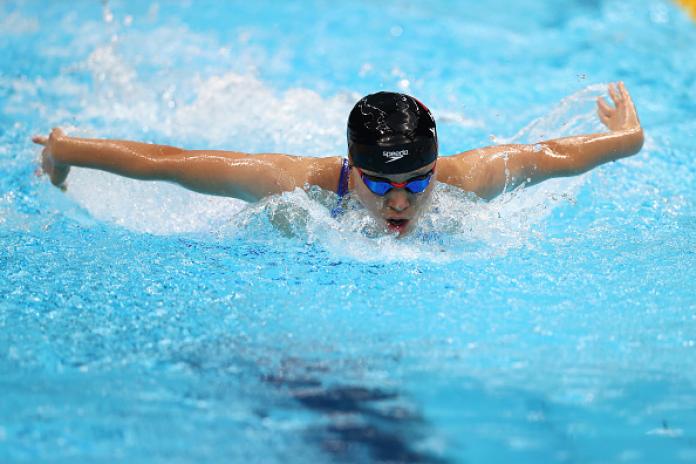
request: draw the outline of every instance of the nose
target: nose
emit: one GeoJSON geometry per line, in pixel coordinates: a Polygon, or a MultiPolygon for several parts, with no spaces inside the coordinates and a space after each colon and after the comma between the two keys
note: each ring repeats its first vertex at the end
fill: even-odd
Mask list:
{"type": "Polygon", "coordinates": [[[386,201],[386,206],[391,209],[397,212],[401,212],[409,208],[411,204],[408,194],[404,189],[398,189],[394,188],[387,194],[386,201]]]}

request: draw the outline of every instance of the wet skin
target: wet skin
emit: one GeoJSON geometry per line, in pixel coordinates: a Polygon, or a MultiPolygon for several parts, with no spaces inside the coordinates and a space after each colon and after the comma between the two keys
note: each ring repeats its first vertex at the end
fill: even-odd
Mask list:
{"type": "MultiPolygon", "coordinates": [[[[400,236],[411,232],[432,198],[432,191],[436,183],[437,169],[436,169],[426,190],[421,193],[412,193],[404,188],[393,188],[384,196],[375,195],[364,183],[357,169],[353,166],[350,176],[350,184],[351,190],[360,202],[374,219],[388,232],[396,233],[400,236]]],[[[363,170],[366,175],[388,180],[397,183],[405,182],[413,178],[427,174],[435,165],[435,161],[416,170],[401,174],[381,174],[373,171],[363,170]]]]}
{"type": "MultiPolygon", "coordinates": [[[[350,188],[367,210],[386,230],[402,235],[411,231],[429,202],[436,181],[457,187],[487,201],[524,183],[527,187],[551,178],[579,175],[602,164],[636,154],[642,148],[644,136],[633,102],[623,83],[609,84],[608,91],[614,106],[598,96],[597,111],[600,120],[609,131],[566,137],[529,144],[509,144],[476,149],[438,158],[436,176],[424,193],[414,194],[402,188],[394,188],[383,197],[374,194],[366,187],[355,167],[351,171],[350,188]]],[[[189,150],[176,147],[123,140],[91,139],[67,136],[57,127],[48,135],[36,135],[32,141],[43,146],[40,172],[47,174],[53,184],[63,188],[71,166],[97,169],[136,179],[173,182],[196,192],[236,198],[251,202],[294,189],[316,186],[333,192],[338,184],[343,158],[338,156],[322,158],[295,156],[273,153],[251,154],[233,151],[211,150],[189,150]]],[[[381,175],[377,172],[363,171],[368,175],[400,183],[428,172],[433,167],[429,165],[413,171],[396,175],[381,175]]]]}

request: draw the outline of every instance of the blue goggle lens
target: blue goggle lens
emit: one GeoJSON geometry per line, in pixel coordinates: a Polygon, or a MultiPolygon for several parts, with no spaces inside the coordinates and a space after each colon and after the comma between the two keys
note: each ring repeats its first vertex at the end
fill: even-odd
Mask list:
{"type": "Polygon", "coordinates": [[[382,180],[375,180],[368,177],[359,168],[359,172],[363,181],[370,191],[379,196],[384,196],[391,190],[394,188],[404,188],[412,193],[421,193],[426,190],[431,180],[434,173],[434,169],[429,172],[425,175],[407,181],[403,183],[399,183],[382,180]]]}

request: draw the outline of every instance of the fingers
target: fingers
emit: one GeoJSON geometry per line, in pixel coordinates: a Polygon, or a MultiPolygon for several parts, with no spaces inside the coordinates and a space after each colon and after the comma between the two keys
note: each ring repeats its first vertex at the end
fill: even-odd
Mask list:
{"type": "Polygon", "coordinates": [[[35,135],[32,137],[32,141],[37,144],[46,146],[51,139],[62,138],[65,134],[62,129],[56,127],[51,130],[50,136],[39,135],[35,135]]]}
{"type": "Polygon", "coordinates": [[[636,110],[630,95],[624,83],[620,82],[608,84],[608,92],[616,108],[614,108],[602,97],[597,98],[597,109],[598,115],[602,123],[607,126],[610,130],[614,131],[640,128],[640,122],[637,115],[636,110]]]}
{"type": "Polygon", "coordinates": [[[48,137],[41,135],[36,135],[32,137],[32,141],[37,144],[46,146],[45,145],[48,143],[48,137]]]}
{"type": "Polygon", "coordinates": [[[54,165],[54,169],[51,175],[51,182],[55,185],[61,187],[64,185],[70,171],[70,166],[65,166],[55,167],[54,165]]]}
{"type": "Polygon", "coordinates": [[[634,106],[631,98],[623,82],[619,82],[618,87],[619,92],[624,103],[626,107],[633,109],[634,106]]]}
{"type": "Polygon", "coordinates": [[[623,100],[619,90],[618,91],[616,85],[612,83],[613,84],[609,84],[608,88],[610,96],[616,107],[618,107],[622,104],[623,100]]]}
{"type": "Polygon", "coordinates": [[[599,107],[597,113],[600,120],[606,127],[609,127],[609,117],[601,111],[599,107]]]}
{"type": "Polygon", "coordinates": [[[44,174],[47,174],[52,184],[60,188],[64,191],[66,190],[65,181],[70,171],[70,166],[66,165],[56,165],[55,161],[51,154],[51,149],[47,146],[53,137],[63,135],[63,132],[59,129],[53,129],[49,137],[38,135],[31,138],[37,144],[45,145],[41,153],[41,160],[35,171],[35,175],[40,176],[44,174]]]}
{"type": "Polygon", "coordinates": [[[598,114],[608,117],[612,116],[612,115],[615,111],[615,109],[611,107],[610,106],[602,97],[597,97],[598,114]]]}
{"type": "Polygon", "coordinates": [[[618,85],[618,91],[622,101],[626,107],[632,107],[633,103],[629,93],[625,86],[623,82],[619,82],[618,85]]]}
{"type": "Polygon", "coordinates": [[[623,97],[625,107],[628,119],[631,123],[640,126],[640,123],[635,106],[630,95],[623,82],[619,82],[619,89],[623,97]]]}
{"type": "Polygon", "coordinates": [[[618,84],[619,93],[624,101],[629,100],[630,102],[631,98],[629,92],[628,92],[623,81],[620,81],[618,84]]]}

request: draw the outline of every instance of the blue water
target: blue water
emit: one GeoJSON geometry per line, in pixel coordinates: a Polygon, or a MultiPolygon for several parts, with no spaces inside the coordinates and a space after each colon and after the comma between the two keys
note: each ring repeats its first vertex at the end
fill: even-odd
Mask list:
{"type": "Polygon", "coordinates": [[[0,462],[488,462],[655,463],[696,461],[696,166],[692,145],[696,135],[696,25],[669,1],[495,1],[487,2],[352,2],[233,2],[1,2],[0,11],[0,462]],[[73,169],[64,194],[34,174],[39,151],[28,138],[58,125],[77,136],[128,138],[176,145],[316,155],[345,154],[345,117],[358,96],[380,89],[401,89],[429,104],[437,118],[443,154],[510,140],[523,142],[602,129],[593,113],[593,100],[614,80],[624,80],[636,102],[648,138],[642,153],[577,178],[556,180],[484,203],[456,190],[439,188],[434,207],[415,235],[404,240],[372,235],[364,214],[357,210],[336,221],[329,216],[330,194],[295,191],[254,205],[190,193],[169,184],[135,182],[91,170],[73,169]]]}

